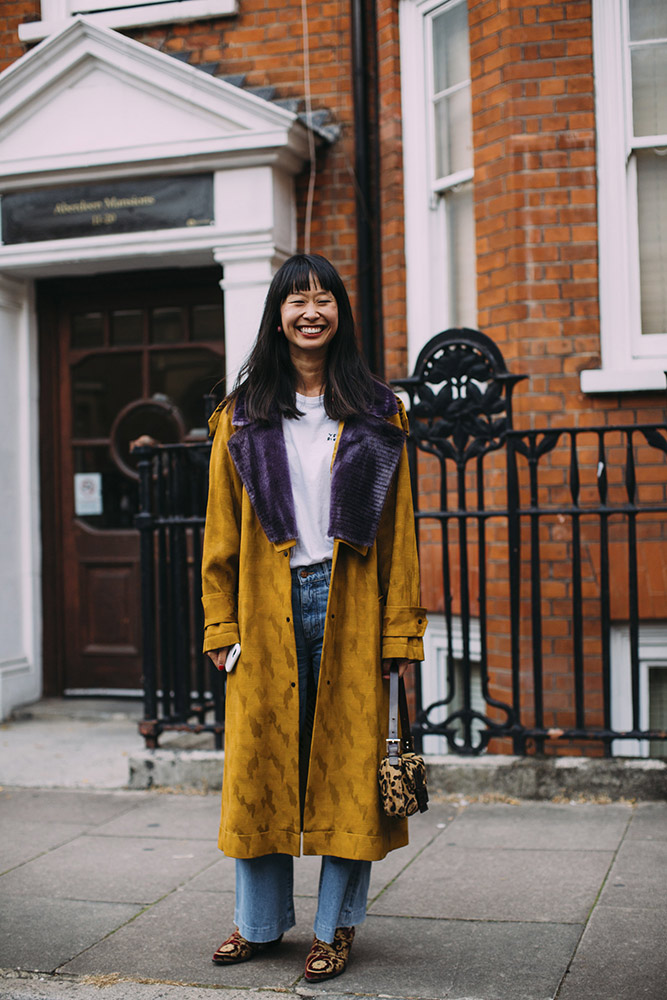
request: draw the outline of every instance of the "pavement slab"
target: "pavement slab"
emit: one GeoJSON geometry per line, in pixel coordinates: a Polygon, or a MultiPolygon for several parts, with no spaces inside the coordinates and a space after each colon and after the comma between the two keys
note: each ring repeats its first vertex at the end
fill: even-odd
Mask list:
{"type": "Polygon", "coordinates": [[[558,994],[558,1000],[664,1000],[667,995],[667,948],[665,942],[665,907],[657,910],[650,907],[628,908],[612,906],[601,906],[593,914],[558,994]]]}
{"type": "Polygon", "coordinates": [[[144,904],[153,902],[178,885],[213,864],[218,857],[216,848],[211,844],[197,840],[175,840],[129,837],[119,838],[84,835],[0,877],[0,897],[33,896],[144,904]]]}
{"type": "Polygon", "coordinates": [[[667,802],[661,803],[648,802],[636,804],[626,839],[630,841],[639,840],[658,840],[667,841],[667,802]]]}
{"type": "Polygon", "coordinates": [[[118,837],[122,836],[182,839],[200,839],[216,844],[220,817],[220,794],[168,795],[152,792],[148,798],[139,800],[133,809],[114,817],[97,828],[96,832],[101,835],[118,837]]]}
{"type": "Polygon", "coordinates": [[[444,837],[439,839],[423,852],[418,866],[411,866],[368,908],[372,914],[394,914],[411,917],[431,916],[445,919],[513,921],[582,922],[586,919],[613,859],[610,851],[567,851],[566,858],[561,851],[463,848],[449,845],[444,837]]]}
{"type": "Polygon", "coordinates": [[[218,851],[218,860],[208,868],[188,881],[183,887],[185,891],[208,892],[212,893],[229,892],[234,893],[235,887],[235,859],[224,856],[218,851]]]}
{"type": "Polygon", "coordinates": [[[48,825],[37,822],[21,822],[15,823],[0,815],[0,875],[18,866],[33,860],[51,849],[62,845],[85,832],[86,827],[62,823],[52,823],[48,825]]]}
{"type": "Polygon", "coordinates": [[[80,794],[60,791],[41,793],[36,791],[12,789],[0,791],[0,874],[25,863],[56,847],[63,845],[113,816],[131,810],[137,803],[91,793],[84,799],[80,794]]]}
{"type": "Polygon", "coordinates": [[[211,960],[212,954],[233,929],[233,895],[188,891],[176,891],[145,911],[136,919],[63,967],[64,972],[80,974],[116,973],[164,980],[232,987],[288,989],[301,978],[306,955],[312,941],[312,925],[315,913],[315,900],[303,899],[296,904],[298,925],[287,933],[280,947],[239,966],[217,966],[211,960]]]}
{"type": "Polygon", "coordinates": [[[317,986],[320,992],[330,994],[361,994],[374,996],[458,1000],[477,998],[500,1000],[542,1000],[554,996],[563,971],[581,933],[580,927],[570,925],[421,919],[403,920],[397,917],[369,917],[358,933],[344,979],[325,982],[317,986]]]}
{"type": "Polygon", "coordinates": [[[27,896],[3,900],[0,909],[0,967],[47,972],[55,970],[134,917],[142,908],[135,905],[27,896]]]}
{"type": "MultiPolygon", "coordinates": [[[[663,913],[663,932],[667,915],[667,899],[664,890],[667,873],[667,841],[644,841],[626,841],[621,845],[600,898],[600,906],[619,906],[625,908],[639,908],[647,904],[652,908],[660,908],[663,913]]],[[[665,947],[667,951],[667,933],[665,939],[665,947]]],[[[667,984],[665,992],[667,998],[667,984]]]]}
{"type": "Polygon", "coordinates": [[[632,818],[633,813],[631,805],[608,805],[602,810],[595,804],[570,804],[532,803],[529,811],[519,805],[496,803],[472,803],[461,815],[447,832],[446,843],[471,848],[496,848],[558,851],[615,850],[632,818]]]}
{"type": "Polygon", "coordinates": [[[77,791],[60,789],[12,788],[0,788],[0,819],[15,821],[33,821],[48,824],[54,822],[80,825],[97,826],[134,809],[144,803],[145,798],[135,792],[101,792],[93,790],[77,791]]]}

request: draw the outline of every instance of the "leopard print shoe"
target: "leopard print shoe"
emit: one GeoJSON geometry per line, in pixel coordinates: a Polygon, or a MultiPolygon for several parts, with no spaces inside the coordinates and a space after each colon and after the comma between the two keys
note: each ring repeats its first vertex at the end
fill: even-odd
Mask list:
{"type": "Polygon", "coordinates": [[[260,953],[278,945],[282,940],[282,935],[277,939],[266,943],[253,942],[246,940],[237,929],[232,934],[229,938],[225,940],[213,955],[212,960],[215,964],[236,964],[248,961],[260,953]]]}
{"type": "Polygon", "coordinates": [[[333,978],[343,973],[346,968],[355,932],[355,927],[342,927],[336,929],[333,944],[328,944],[315,937],[306,961],[305,970],[305,979],[311,982],[319,982],[333,978]]]}

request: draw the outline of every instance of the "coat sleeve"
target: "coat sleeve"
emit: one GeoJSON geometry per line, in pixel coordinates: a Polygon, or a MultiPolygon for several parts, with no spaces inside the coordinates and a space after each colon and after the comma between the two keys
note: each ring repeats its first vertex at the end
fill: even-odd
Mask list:
{"type": "MultiPolygon", "coordinates": [[[[423,660],[423,637],[427,623],[426,611],[421,605],[419,571],[407,450],[404,445],[397,471],[383,511],[377,537],[379,582],[384,604],[382,638],[382,658],[407,658],[413,660],[423,660]]],[[[405,426],[402,409],[392,422],[405,426]]]]}
{"type": "Polygon", "coordinates": [[[240,641],[237,614],[242,485],[226,445],[232,432],[230,407],[221,413],[215,432],[211,453],[209,473],[209,487],[202,561],[202,600],[204,611],[205,630],[203,650],[207,651],[224,647],[240,641]]]}

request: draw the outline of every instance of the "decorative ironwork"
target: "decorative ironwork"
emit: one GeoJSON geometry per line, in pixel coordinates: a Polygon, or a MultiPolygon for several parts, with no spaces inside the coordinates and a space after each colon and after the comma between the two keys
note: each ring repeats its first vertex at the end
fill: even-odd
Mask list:
{"type": "Polygon", "coordinates": [[[451,458],[460,465],[487,452],[501,447],[507,430],[511,425],[511,395],[513,386],[524,377],[511,375],[506,368],[502,354],[493,341],[480,332],[467,329],[448,330],[433,338],[419,354],[413,376],[392,382],[410,395],[409,415],[411,434],[422,449],[444,458],[451,458]]]}
{"type": "Polygon", "coordinates": [[[422,671],[418,672],[416,686],[417,714],[414,731],[421,750],[424,736],[443,736],[452,752],[465,755],[482,754],[493,738],[510,737],[516,753],[526,753],[529,740],[542,752],[548,740],[600,741],[606,754],[615,740],[666,740],[666,733],[647,728],[640,684],[638,574],[638,517],[652,516],[667,544],[667,503],[665,499],[665,470],[657,453],[667,453],[666,425],[515,430],[512,419],[512,393],[522,376],[509,373],[499,348],[480,331],[454,329],[435,336],[418,356],[413,375],[392,383],[406,393],[410,433],[409,446],[418,541],[429,524],[439,526],[439,553],[446,638],[445,696],[424,707],[422,671]],[[555,711],[545,684],[545,671],[551,662],[545,654],[545,574],[551,563],[543,554],[554,521],[569,554],[569,570],[558,585],[569,608],[568,638],[562,642],[569,667],[563,674],[563,690],[569,691],[572,725],[550,725],[555,711]],[[627,581],[632,707],[632,726],[622,731],[612,728],[611,693],[611,620],[610,597],[612,552],[626,555],[627,566],[614,565],[615,574],[624,569],[627,581]],[[489,667],[488,540],[491,529],[506,555],[505,589],[508,593],[509,682],[492,687],[489,667]],[[636,452],[641,437],[655,450],[663,501],[647,503],[637,485],[636,452]],[[423,453],[439,464],[439,508],[426,510],[420,489],[423,453]],[[584,594],[597,607],[595,640],[599,646],[598,667],[584,654],[591,630],[583,615],[584,594]],[[595,582],[583,581],[583,563],[593,549],[600,566],[595,582]],[[473,673],[478,668],[484,710],[473,704],[473,673]],[[598,712],[590,691],[597,674],[603,704],[598,712]],[[505,462],[496,460],[491,475],[487,464],[493,452],[504,452],[505,462]],[[473,624],[479,630],[479,650],[472,656],[473,624]],[[505,501],[498,504],[498,474],[504,481],[505,501]],[[471,593],[471,572],[477,573],[477,595],[471,593]],[[454,651],[454,629],[460,630],[460,648],[454,651]],[[495,494],[487,483],[495,475],[495,494]],[[591,461],[591,436],[597,459],[591,461]]]}

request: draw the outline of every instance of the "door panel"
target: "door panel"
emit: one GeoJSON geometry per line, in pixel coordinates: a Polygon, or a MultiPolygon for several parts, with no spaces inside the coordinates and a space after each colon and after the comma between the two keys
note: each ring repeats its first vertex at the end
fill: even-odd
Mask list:
{"type": "Polygon", "coordinates": [[[42,463],[45,481],[59,483],[58,514],[50,520],[50,529],[58,534],[57,543],[50,539],[47,549],[61,553],[57,564],[45,567],[44,601],[51,603],[44,624],[62,619],[63,627],[44,639],[61,642],[59,690],[141,689],[141,664],[139,543],[133,520],[138,510],[138,482],[131,442],[144,433],[162,443],[201,438],[206,435],[204,395],[219,381],[225,368],[222,301],[217,270],[127,275],[43,283],[38,290],[44,324],[39,337],[57,336],[57,352],[50,346],[44,353],[58,358],[55,366],[42,362],[42,378],[54,378],[44,395],[59,402],[54,415],[53,450],[42,463]]]}
{"type": "Polygon", "coordinates": [[[102,564],[82,559],[80,565],[80,580],[82,599],[81,615],[82,635],[82,650],[85,655],[136,656],[140,655],[140,645],[136,627],[137,617],[126,612],[136,594],[136,565],[135,561],[102,564]]]}

